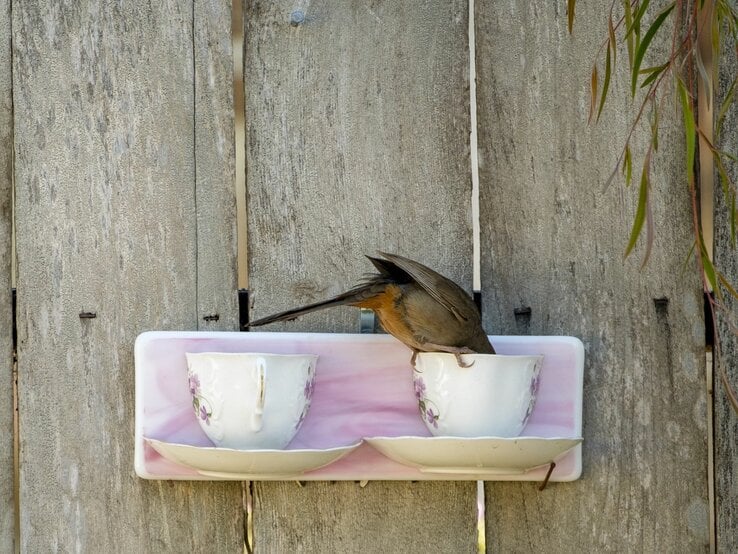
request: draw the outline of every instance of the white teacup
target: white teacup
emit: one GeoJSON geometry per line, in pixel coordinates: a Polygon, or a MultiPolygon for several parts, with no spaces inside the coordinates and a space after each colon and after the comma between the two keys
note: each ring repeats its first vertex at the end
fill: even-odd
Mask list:
{"type": "Polygon", "coordinates": [[[282,449],[294,438],[309,408],[314,384],[317,355],[290,355],[255,353],[228,353],[206,352],[202,353],[186,353],[189,385],[197,420],[205,433],[216,446],[237,449],[282,449]]]}
{"type": "Polygon", "coordinates": [[[472,367],[460,367],[453,353],[419,353],[413,375],[415,394],[423,421],[433,436],[484,437],[514,437],[519,435],[527,423],[535,403],[543,355],[517,356],[482,354],[462,355],[465,364],[473,363],[472,367]]]}

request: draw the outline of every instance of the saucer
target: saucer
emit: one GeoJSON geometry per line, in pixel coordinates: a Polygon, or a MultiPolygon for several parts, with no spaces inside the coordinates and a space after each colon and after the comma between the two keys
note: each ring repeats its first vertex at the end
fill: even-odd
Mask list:
{"type": "Polygon", "coordinates": [[[363,439],[368,443],[389,458],[399,463],[417,468],[422,472],[428,473],[469,474],[498,474],[521,473],[553,461],[558,457],[581,442],[582,438],[552,437],[518,437],[510,438],[488,437],[424,437],[402,436],[400,437],[373,437],[363,439]]]}
{"type": "Polygon", "coordinates": [[[170,461],[196,469],[200,474],[213,477],[242,480],[277,479],[289,479],[298,477],[303,473],[323,467],[340,459],[360,446],[361,442],[345,446],[323,449],[272,450],[267,449],[253,450],[242,450],[213,447],[202,447],[166,442],[149,438],[143,439],[162,456],[170,461]]]}

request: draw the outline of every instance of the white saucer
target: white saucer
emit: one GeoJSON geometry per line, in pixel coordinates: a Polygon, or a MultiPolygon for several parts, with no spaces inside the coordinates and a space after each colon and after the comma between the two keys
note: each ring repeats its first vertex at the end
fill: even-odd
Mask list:
{"type": "Polygon", "coordinates": [[[582,438],[551,437],[518,437],[510,438],[488,437],[405,437],[373,437],[363,439],[389,458],[399,463],[417,468],[422,472],[430,473],[483,474],[523,473],[531,469],[551,462],[561,455],[581,442],[582,438]]]}
{"type": "Polygon", "coordinates": [[[193,446],[166,442],[148,438],[144,438],[159,454],[170,461],[196,469],[200,474],[213,477],[242,480],[277,479],[289,479],[298,477],[303,473],[331,464],[360,446],[361,442],[346,446],[324,449],[266,450],[239,450],[224,448],[193,446]]]}

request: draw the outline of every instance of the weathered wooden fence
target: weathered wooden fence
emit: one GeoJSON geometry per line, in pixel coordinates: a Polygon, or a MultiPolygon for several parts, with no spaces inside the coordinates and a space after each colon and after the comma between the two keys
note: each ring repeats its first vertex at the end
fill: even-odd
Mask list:
{"type": "Polygon", "coordinates": [[[10,6],[8,1],[0,5],[0,291],[0,373],[0,429],[0,551],[12,552],[14,540],[15,516],[15,506],[13,460],[13,369],[11,272],[11,206],[13,141],[12,120],[11,38],[10,6]]]}
{"type": "MultiPolygon", "coordinates": [[[[715,398],[715,476],[717,532],[721,552],[738,552],[738,418],[732,409],[720,381],[720,372],[716,371],[714,380],[715,398]]],[[[715,195],[716,215],[715,260],[729,276],[738,276],[738,257],[731,241],[729,212],[722,193],[717,191],[715,195]]],[[[720,313],[718,328],[722,343],[723,362],[726,371],[730,376],[734,391],[737,386],[736,372],[738,367],[738,346],[736,321],[720,313]]],[[[738,149],[738,110],[735,105],[727,113],[723,126],[724,132],[719,146],[722,150],[735,153],[738,149]]],[[[738,60],[726,56],[727,61],[721,71],[721,79],[719,84],[718,101],[722,103],[729,88],[728,77],[738,75],[738,60]]],[[[725,299],[726,306],[730,314],[738,314],[738,303],[728,295],[725,299]]],[[[738,182],[738,169],[734,166],[729,169],[732,182],[738,182]]]]}
{"type": "MultiPolygon", "coordinates": [[[[133,474],[133,341],[144,330],[237,330],[234,132],[230,3],[223,0],[169,0],[151,3],[4,1],[0,4],[0,215],[0,363],[0,552],[13,551],[15,521],[20,523],[20,551],[241,552],[246,536],[246,498],[253,497],[254,546],[258,552],[472,552],[476,551],[476,485],[469,482],[373,482],[363,489],[353,482],[202,483],[143,481],[133,474]],[[15,186],[20,457],[19,513],[13,507],[10,257],[11,178],[15,186]]],[[[574,483],[551,484],[541,493],[533,483],[486,484],[486,543],[493,552],[627,551],[688,552],[708,550],[711,532],[708,475],[708,422],[702,292],[694,272],[681,270],[691,244],[689,204],[683,177],[682,129],[676,117],[666,116],[654,178],[656,245],[650,264],[641,271],[639,255],[621,259],[637,199],[618,184],[603,188],[629,127],[629,91],[616,87],[599,126],[586,126],[589,68],[606,26],[599,6],[579,2],[580,17],[597,22],[568,36],[564,2],[475,0],[482,293],[486,329],[495,334],[566,334],[581,337],[586,347],[584,398],[584,474],[574,483]]],[[[413,256],[472,289],[468,1],[288,2],[247,1],[244,8],[249,283],[254,317],[341,291],[369,268],[361,255],[380,249],[413,256]]],[[[719,551],[734,552],[738,506],[736,420],[721,394],[716,395],[717,541],[719,551]]],[[[345,309],[305,317],[281,328],[292,330],[357,332],[358,313],[345,309]]],[[[728,236],[717,234],[716,256],[738,267],[728,236]]],[[[734,366],[736,342],[727,342],[724,349],[734,366]]]]}

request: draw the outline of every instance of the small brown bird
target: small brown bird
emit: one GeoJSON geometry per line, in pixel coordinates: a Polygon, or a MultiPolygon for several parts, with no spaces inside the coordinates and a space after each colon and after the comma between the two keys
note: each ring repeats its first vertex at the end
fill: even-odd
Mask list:
{"type": "Polygon", "coordinates": [[[460,354],[477,353],[496,353],[482,326],[479,311],[470,296],[454,282],[418,262],[396,255],[379,252],[384,259],[366,256],[379,272],[368,277],[364,282],[344,293],[327,300],[289,310],[253,321],[250,326],[258,326],[278,321],[291,320],[308,313],[332,306],[347,305],[374,310],[383,329],[413,350],[411,362],[413,366],[418,352],[449,352],[455,355],[460,366],[467,367],[460,358],[460,354]]]}

